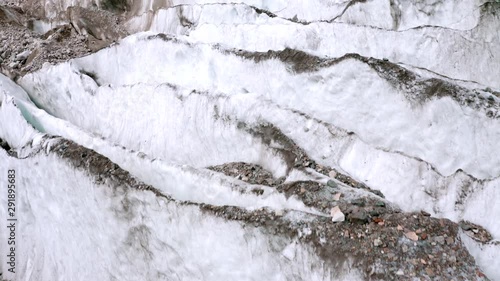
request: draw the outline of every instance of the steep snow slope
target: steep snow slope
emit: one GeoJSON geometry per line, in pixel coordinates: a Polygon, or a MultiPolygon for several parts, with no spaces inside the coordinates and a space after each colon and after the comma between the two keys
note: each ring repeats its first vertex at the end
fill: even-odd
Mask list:
{"type": "MultiPolygon", "coordinates": [[[[496,87],[500,87],[497,77],[500,75],[495,58],[500,54],[499,14],[491,10],[499,4],[489,4],[482,8],[487,11],[478,26],[471,30],[463,31],[453,30],[440,27],[423,27],[399,32],[370,27],[338,23],[314,22],[309,24],[297,23],[257,13],[253,8],[246,6],[245,13],[231,5],[207,6],[201,8],[193,7],[171,8],[176,11],[167,10],[158,12],[157,19],[152,19],[151,31],[184,35],[191,42],[217,43],[236,48],[254,51],[281,50],[287,47],[310,52],[320,56],[339,57],[347,53],[358,53],[366,57],[387,58],[392,61],[422,67],[456,79],[470,80],[496,87]],[[239,23],[243,15],[250,20],[243,24],[239,23]],[[210,12],[218,9],[217,13],[210,12]]],[[[142,29],[148,26],[142,26],[136,29],[142,29]]]]}
{"type": "MultiPolygon", "coordinates": [[[[97,279],[202,280],[238,279],[247,280],[342,280],[404,278],[419,276],[432,279],[433,269],[444,279],[478,279],[483,272],[498,281],[500,225],[500,159],[499,82],[500,4],[483,1],[321,1],[285,1],[247,0],[236,3],[225,1],[80,1],[22,2],[23,7],[33,6],[50,21],[60,20],[68,7],[78,4],[99,17],[98,6],[119,13],[127,31],[135,34],[95,54],[56,65],[48,65],[17,80],[20,87],[0,74],[0,148],[1,170],[13,167],[19,171],[23,185],[21,216],[29,218],[22,232],[22,263],[22,278],[93,280],[97,279]],[[96,247],[108,263],[90,265],[92,254],[83,249],[96,247]],[[55,235],[65,243],[44,245],[43,241],[60,225],[66,226],[55,235]],[[348,223],[331,223],[337,206],[348,223]],[[270,175],[252,184],[255,167],[270,175]],[[440,251],[449,254],[447,259],[423,263],[429,255],[441,257],[440,251]],[[414,243],[400,231],[416,231],[418,242],[414,243]],[[428,217],[421,210],[457,223],[428,217]],[[478,272],[464,245],[482,269],[478,272]],[[90,272],[75,264],[83,259],[90,272]],[[44,175],[54,173],[52,181],[44,181],[44,175]],[[82,225],[69,220],[80,217],[82,225]],[[77,246],[72,237],[85,242],[77,246]],[[70,253],[72,260],[59,259],[70,253]],[[97,212],[83,212],[90,207],[97,212]],[[23,172],[32,169],[34,176],[23,172]]],[[[71,29],[83,28],[74,17],[71,29]]]]}
{"type": "MultiPolygon", "coordinates": [[[[0,119],[4,124],[7,119],[19,131],[36,137],[19,141],[10,128],[0,127],[0,136],[11,146],[10,150],[0,150],[2,169],[16,169],[18,218],[19,222],[16,251],[18,260],[16,279],[43,280],[54,279],[75,280],[218,280],[222,279],[257,280],[361,280],[367,277],[352,265],[355,256],[339,252],[327,259],[323,253],[331,250],[335,242],[330,235],[317,237],[310,234],[321,235],[321,229],[333,226],[329,219],[286,210],[277,216],[264,208],[256,212],[225,206],[218,208],[208,205],[176,200],[152,187],[139,182],[118,166],[96,153],[67,140],[41,135],[28,125],[12,97],[3,94],[0,106],[0,119]]],[[[477,269],[466,263],[449,272],[453,276],[474,276],[477,269]]],[[[462,262],[470,262],[470,257],[464,253],[459,239],[454,249],[461,251],[462,262]]],[[[377,262],[362,270],[369,272],[382,265],[380,256],[377,262]]],[[[433,224],[443,228],[444,224],[434,219],[433,224]]],[[[448,225],[444,232],[455,237],[448,225]]],[[[407,265],[404,272],[411,272],[413,267],[407,265]]],[[[2,262],[2,271],[6,273],[6,263],[2,262]]],[[[2,195],[0,201],[5,204],[7,199],[2,195]]],[[[0,214],[5,219],[6,214],[3,208],[0,214]]],[[[367,262],[358,260],[356,266],[367,262]]],[[[3,276],[12,277],[9,273],[3,276]]]]}
{"type": "MultiPolygon", "coordinates": [[[[253,280],[304,280],[330,280],[332,276],[331,268],[327,268],[308,247],[298,245],[284,237],[272,238],[257,228],[246,227],[240,222],[229,222],[208,211],[204,211],[195,204],[185,204],[146,189],[119,168],[115,168],[121,180],[114,178],[113,172],[108,176],[104,158],[84,149],[80,153],[88,153],[89,160],[87,168],[78,167],[62,152],[72,145],[61,139],[43,137],[26,123],[10,97],[2,95],[0,110],[1,125],[7,121],[19,131],[13,136],[10,128],[0,127],[0,134],[19,153],[17,157],[7,154],[5,150],[0,151],[2,169],[15,169],[18,176],[17,215],[19,219],[17,256],[19,261],[17,280],[117,280],[217,280],[226,279],[253,280]],[[18,137],[21,133],[33,136],[29,139],[18,137]],[[282,258],[281,255],[293,255],[293,260],[282,258]],[[97,183],[95,177],[103,177],[97,183]]],[[[343,273],[350,272],[347,280],[360,279],[356,271],[347,269],[343,273]]],[[[336,272],[337,280],[344,280],[341,272],[336,272]]],[[[6,218],[6,210],[1,208],[1,217],[6,218]]],[[[6,206],[6,199],[2,194],[1,203],[6,206]]],[[[2,262],[2,271],[7,272],[5,262],[2,262]]],[[[1,233],[4,242],[6,232],[1,233]]],[[[6,245],[2,243],[3,252],[6,245]]]]}
{"type": "Polygon", "coordinates": [[[422,77],[394,64],[351,55],[337,61],[323,61],[318,58],[309,59],[323,66],[316,70],[294,73],[289,70],[301,66],[293,60],[261,57],[258,63],[241,57],[258,58],[258,54],[233,52],[204,45],[189,45],[162,37],[153,37],[145,34],[128,38],[116,46],[91,56],[53,67],[48,67],[37,73],[25,76],[20,82],[37,104],[51,114],[121,146],[170,162],[194,165],[200,167],[232,161],[245,161],[266,166],[279,178],[286,169],[286,157],[273,151],[279,144],[272,145],[270,150],[247,130],[266,123],[272,124],[301,147],[316,162],[334,167],[383,192],[389,199],[409,211],[422,209],[456,221],[467,220],[483,225],[498,239],[500,231],[496,218],[500,211],[493,202],[488,210],[484,208],[484,198],[495,201],[499,198],[499,159],[489,157],[499,149],[495,141],[499,139],[498,98],[485,91],[455,85],[445,80],[435,85],[437,78],[422,77]],[[417,83],[395,87],[391,82],[395,71],[408,71],[417,83]],[[104,57],[120,63],[110,66],[104,57]],[[268,165],[279,162],[278,170],[268,165]],[[161,57],[144,55],[162,53],[161,57]],[[123,102],[140,109],[135,111],[123,102]],[[472,102],[462,103],[469,98],[472,102]]]}
{"type": "MultiPolygon", "coordinates": [[[[363,139],[377,147],[404,153],[429,162],[441,173],[447,176],[460,169],[480,179],[496,178],[500,173],[500,160],[488,157],[499,149],[495,141],[499,137],[498,114],[498,98],[491,94],[477,89],[473,91],[444,84],[435,83],[431,80],[421,81],[417,75],[414,79],[420,84],[411,85],[410,89],[399,89],[391,84],[393,66],[397,71],[405,69],[375,61],[367,62],[355,56],[348,56],[318,71],[295,74],[286,70],[295,62],[283,63],[275,59],[262,57],[258,63],[203,45],[190,46],[172,41],[165,42],[159,38],[148,39],[147,34],[121,42],[120,46],[105,50],[97,54],[26,76],[20,82],[41,106],[49,112],[59,117],[72,118],[72,111],[56,104],[65,100],[93,95],[97,84],[84,73],[91,73],[99,84],[111,84],[102,88],[124,85],[167,83],[177,84],[184,87],[206,91],[208,95],[216,95],[219,91],[231,95],[248,96],[259,95],[283,107],[293,108],[357,134],[363,139]],[[113,57],[118,63],[114,66],[104,61],[105,57],[113,57]],[[472,98],[472,104],[461,104],[461,99],[472,98]],[[144,55],[144,53],[163,53],[161,57],[144,55]],[[236,74],[245,70],[247,75],[241,76],[236,74]],[[380,120],[393,120],[382,124],[380,120]],[[430,145],[436,150],[427,150],[430,145]],[[415,124],[411,128],[406,124],[415,124]]],[[[80,117],[82,122],[96,122],[87,118],[80,117]]],[[[73,105],[76,111],[80,103],[76,101],[73,105]]]]}

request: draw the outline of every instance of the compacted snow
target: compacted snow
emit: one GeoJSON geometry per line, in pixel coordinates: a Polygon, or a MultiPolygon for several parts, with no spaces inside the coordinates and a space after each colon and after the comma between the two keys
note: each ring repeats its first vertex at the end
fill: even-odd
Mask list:
{"type": "MultiPolygon", "coordinates": [[[[290,211],[316,216],[329,215],[261,184],[264,196],[253,194],[254,185],[206,169],[211,166],[240,161],[261,166],[275,177],[291,182],[301,179],[327,183],[327,177],[301,171],[294,166],[280,141],[267,135],[265,126],[273,126],[316,163],[342,172],[372,189],[381,191],[387,200],[405,211],[422,211],[457,222],[468,221],[484,227],[496,242],[500,240],[500,123],[499,119],[500,35],[498,6],[484,1],[329,1],[197,1],[140,1],[129,13],[125,26],[132,35],[92,55],[56,65],[46,65],[38,71],[24,75],[16,83],[0,74],[0,135],[18,155],[14,156],[0,149],[1,168],[18,169],[23,188],[18,193],[23,221],[17,236],[21,242],[18,280],[96,280],[105,275],[113,280],[328,280],[337,275],[309,247],[280,236],[269,236],[256,229],[203,212],[197,205],[230,206],[251,210],[266,207],[277,212],[290,211]],[[47,135],[60,136],[109,158],[132,176],[166,194],[166,198],[135,190],[115,190],[112,183],[95,183],[90,175],[72,167],[50,149],[55,140],[47,135]],[[113,267],[92,262],[98,257],[113,267]],[[210,260],[201,259],[210,251],[210,260]],[[129,272],[131,265],[141,270],[129,272]]],[[[490,279],[499,281],[500,246],[496,243],[481,244],[462,234],[464,244],[490,279]]],[[[44,8],[49,18],[75,3],[57,0],[44,8]]],[[[342,267],[336,280],[362,280],[358,271],[342,267]]],[[[89,0],[80,6],[91,6],[89,0]]]]}

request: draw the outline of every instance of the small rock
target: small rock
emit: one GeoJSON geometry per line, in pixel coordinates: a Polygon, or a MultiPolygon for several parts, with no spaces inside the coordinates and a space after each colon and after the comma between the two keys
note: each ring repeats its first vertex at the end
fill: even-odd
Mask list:
{"type": "Polygon", "coordinates": [[[428,236],[426,233],[422,233],[421,235],[421,239],[424,240],[426,240],[428,236]]]}
{"type": "Polygon", "coordinates": [[[472,228],[472,226],[466,223],[462,222],[461,224],[460,222],[460,227],[465,231],[471,230],[472,228]]]}
{"type": "Polygon", "coordinates": [[[412,231],[408,232],[406,232],[405,235],[407,238],[413,241],[418,241],[418,237],[416,233],[412,231]]]}
{"type": "Polygon", "coordinates": [[[334,179],[335,177],[336,179],[337,173],[337,172],[333,170],[329,172],[328,175],[329,177],[334,179]]]}
{"type": "Polygon", "coordinates": [[[407,245],[403,245],[402,248],[403,253],[404,253],[408,252],[409,249],[407,245]]]}
{"type": "Polygon", "coordinates": [[[367,223],[369,218],[367,213],[363,210],[358,208],[356,209],[354,209],[348,216],[349,221],[355,223],[363,224],[367,223]]]}
{"type": "Polygon", "coordinates": [[[404,228],[400,225],[398,225],[397,228],[398,231],[402,231],[403,229],[404,228]]]}
{"type": "Polygon", "coordinates": [[[472,232],[476,234],[480,231],[476,228],[475,228],[471,230],[473,231],[472,232]]]}
{"type": "Polygon", "coordinates": [[[376,238],[373,243],[375,247],[378,247],[382,245],[383,244],[381,240],[378,238],[376,238]]]}
{"type": "Polygon", "coordinates": [[[404,275],[404,271],[401,269],[399,269],[395,274],[399,276],[403,276],[404,275]]]}
{"type": "Polygon", "coordinates": [[[379,201],[377,201],[375,205],[379,207],[386,207],[386,206],[385,202],[379,201]]]}
{"type": "Polygon", "coordinates": [[[335,207],[331,209],[332,222],[341,222],[345,221],[345,216],[342,212],[338,206],[335,206],[335,207]]]}
{"type": "Polygon", "coordinates": [[[332,180],[328,180],[327,184],[328,186],[333,188],[337,188],[337,184],[332,180]]]}
{"type": "Polygon", "coordinates": [[[432,269],[428,267],[428,268],[425,269],[426,272],[429,277],[433,277],[434,275],[434,271],[432,269]]]}
{"type": "Polygon", "coordinates": [[[421,213],[423,216],[430,217],[431,215],[431,214],[427,212],[422,210],[421,213]]]}
{"type": "Polygon", "coordinates": [[[354,199],[356,200],[352,200],[350,203],[354,205],[363,207],[365,206],[365,202],[361,199],[354,199]]]}
{"type": "Polygon", "coordinates": [[[446,237],[446,244],[451,245],[454,243],[454,239],[452,237],[448,237],[447,239],[446,237]]]}
{"type": "Polygon", "coordinates": [[[340,193],[336,193],[333,197],[334,201],[339,201],[342,194],[340,193]]]}
{"type": "Polygon", "coordinates": [[[439,244],[441,244],[441,245],[445,243],[445,238],[442,236],[438,236],[434,238],[434,241],[439,244]]]}

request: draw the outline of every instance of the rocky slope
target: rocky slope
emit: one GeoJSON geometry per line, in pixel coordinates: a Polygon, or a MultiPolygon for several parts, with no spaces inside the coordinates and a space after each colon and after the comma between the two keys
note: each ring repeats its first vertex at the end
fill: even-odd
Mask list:
{"type": "MultiPolygon", "coordinates": [[[[2,261],[1,271],[5,280],[230,280],[499,280],[500,234],[500,178],[500,139],[498,66],[500,62],[499,3],[484,1],[463,1],[456,3],[435,0],[417,1],[240,1],[75,1],[0,1],[0,97],[0,170],[15,169],[19,177],[18,198],[18,272],[13,276],[2,261]]],[[[6,206],[5,192],[0,201],[6,206]]],[[[8,216],[2,208],[1,218],[8,216]]]]}

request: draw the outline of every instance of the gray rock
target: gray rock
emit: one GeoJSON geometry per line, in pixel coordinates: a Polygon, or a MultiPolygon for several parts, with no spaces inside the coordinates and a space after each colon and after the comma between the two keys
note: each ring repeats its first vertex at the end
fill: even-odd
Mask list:
{"type": "Polygon", "coordinates": [[[354,205],[363,207],[365,206],[365,202],[361,199],[354,199],[356,200],[352,200],[350,203],[354,205]]]}
{"type": "Polygon", "coordinates": [[[434,241],[439,244],[441,244],[441,245],[445,243],[445,238],[442,236],[436,236],[438,237],[434,237],[434,241]]]}
{"type": "Polygon", "coordinates": [[[353,223],[363,224],[368,223],[369,217],[367,212],[361,209],[357,208],[355,209],[353,209],[351,213],[348,214],[348,220],[353,223]]]}
{"type": "Polygon", "coordinates": [[[338,187],[336,183],[332,180],[328,180],[327,185],[328,186],[333,188],[337,188],[338,187]]]}
{"type": "Polygon", "coordinates": [[[472,228],[472,226],[466,223],[462,222],[461,224],[460,222],[460,227],[465,231],[471,230],[472,228]]]}

